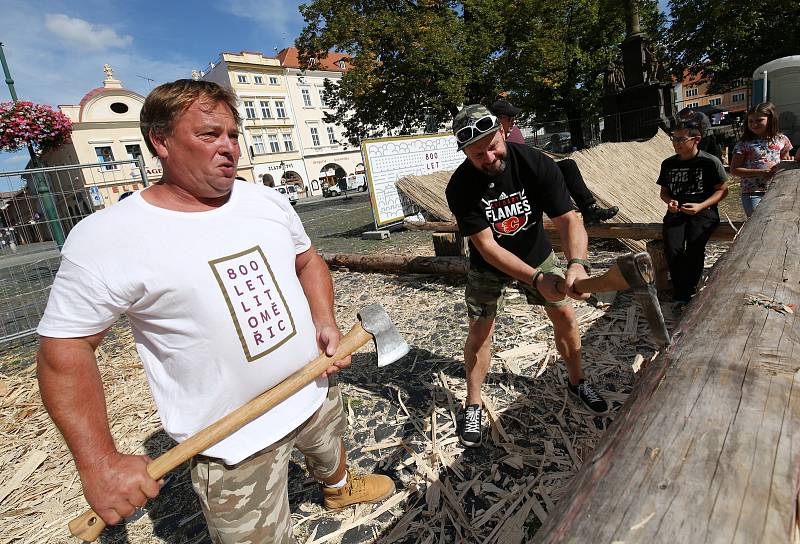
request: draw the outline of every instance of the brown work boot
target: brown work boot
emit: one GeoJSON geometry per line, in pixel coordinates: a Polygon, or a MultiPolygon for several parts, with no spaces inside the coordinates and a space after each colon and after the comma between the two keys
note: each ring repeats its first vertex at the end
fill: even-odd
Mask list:
{"type": "Polygon", "coordinates": [[[347,483],[342,488],[333,488],[322,486],[325,507],[330,510],[339,510],[358,503],[377,503],[391,496],[395,491],[394,481],[387,476],[374,474],[364,475],[353,475],[348,471],[347,483]]]}

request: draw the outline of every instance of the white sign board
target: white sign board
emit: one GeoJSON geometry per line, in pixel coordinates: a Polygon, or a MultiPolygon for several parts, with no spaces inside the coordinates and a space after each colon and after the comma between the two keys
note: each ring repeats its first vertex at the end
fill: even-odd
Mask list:
{"type": "Polygon", "coordinates": [[[457,143],[453,134],[431,134],[424,135],[393,137],[362,141],[362,151],[370,188],[373,212],[377,228],[401,221],[407,216],[414,213],[412,204],[406,197],[398,192],[394,182],[407,175],[424,175],[444,170],[455,170],[465,158],[462,152],[457,151],[457,143]]]}

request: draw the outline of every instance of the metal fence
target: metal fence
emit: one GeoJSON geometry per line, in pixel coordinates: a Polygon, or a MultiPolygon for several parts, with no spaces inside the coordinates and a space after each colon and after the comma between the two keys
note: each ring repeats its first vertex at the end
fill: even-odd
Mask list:
{"type": "Polygon", "coordinates": [[[147,176],[143,161],[141,159],[82,165],[37,168],[11,172],[0,172],[0,344],[25,338],[34,334],[46,304],[52,282],[60,263],[60,249],[67,234],[83,217],[117,202],[121,196],[147,186],[147,176]]]}

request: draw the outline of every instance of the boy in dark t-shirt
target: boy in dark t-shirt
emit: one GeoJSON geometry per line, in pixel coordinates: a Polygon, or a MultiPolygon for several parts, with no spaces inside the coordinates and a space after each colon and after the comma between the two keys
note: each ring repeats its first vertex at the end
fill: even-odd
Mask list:
{"type": "Polygon", "coordinates": [[[706,244],[719,222],[717,203],[724,198],[728,191],[726,184],[727,175],[719,159],[699,149],[701,134],[699,126],[692,122],[683,122],[673,133],[671,138],[676,154],[662,162],[660,175],[657,182],[661,187],[660,197],[667,205],[667,212],[663,220],[663,236],[666,256],[674,291],[674,300],[679,310],[686,305],[694,294],[703,270],[706,244]]]}
{"type": "Polygon", "coordinates": [[[453,129],[461,151],[468,157],[454,172],[446,189],[447,200],[462,233],[470,239],[470,265],[465,296],[470,322],[464,351],[467,383],[467,400],[459,430],[460,441],[466,446],[477,447],[482,441],[481,388],[489,369],[491,357],[491,340],[496,313],[502,308],[503,290],[515,280],[525,293],[529,304],[542,305],[553,324],[556,346],[565,361],[569,376],[568,390],[594,413],[605,413],[609,406],[583,376],[581,364],[581,342],[572,307],[567,297],[583,300],[589,296],[573,290],[574,281],[587,276],[589,265],[587,259],[587,236],[581,220],[573,210],[568,192],[560,171],[553,160],[538,151],[523,145],[507,143],[497,118],[481,105],[469,105],[454,118],[453,129]],[[542,213],[547,213],[559,232],[568,261],[566,272],[559,268],[542,225],[542,213]],[[563,277],[565,292],[560,292],[558,286],[563,277]]]}

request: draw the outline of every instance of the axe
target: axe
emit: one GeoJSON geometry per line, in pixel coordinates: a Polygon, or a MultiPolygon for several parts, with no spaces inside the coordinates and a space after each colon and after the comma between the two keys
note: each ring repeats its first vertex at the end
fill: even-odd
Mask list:
{"type": "MultiPolygon", "coordinates": [[[[666,347],[672,342],[665,323],[655,286],[655,276],[651,258],[647,252],[631,253],[618,257],[614,265],[604,274],[575,281],[574,288],[577,292],[586,293],[617,291],[630,288],[642,307],[650,330],[659,347],[666,347]]],[[[564,293],[563,280],[560,280],[557,288],[564,293]]]]}
{"type": "MultiPolygon", "coordinates": [[[[182,463],[205,450],[260,416],[313,381],[334,362],[350,355],[367,343],[370,339],[374,339],[377,355],[377,366],[382,367],[393,363],[408,353],[409,348],[380,304],[370,304],[357,313],[360,320],[341,340],[333,357],[322,354],[283,381],[161,455],[147,465],[147,471],[153,479],[158,480],[182,463]]],[[[104,520],[90,509],[68,523],[72,535],[92,543],[105,527],[104,520]]]]}

